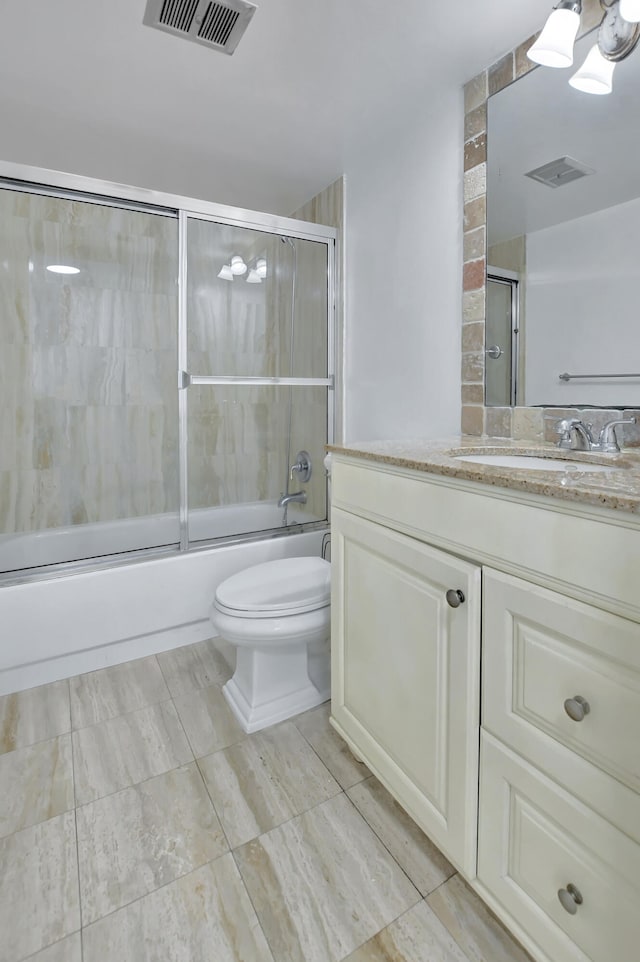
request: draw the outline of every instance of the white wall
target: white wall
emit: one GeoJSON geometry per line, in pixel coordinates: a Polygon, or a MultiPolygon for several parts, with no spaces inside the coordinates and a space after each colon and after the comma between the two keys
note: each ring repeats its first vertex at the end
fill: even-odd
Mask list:
{"type": "Polygon", "coordinates": [[[638,294],[640,287],[640,259],[638,255],[638,225],[640,221],[640,200],[635,200],[527,235],[526,339],[526,404],[587,404],[636,407],[640,404],[640,379],[631,381],[582,381],[562,382],[558,378],[559,373],[640,373],[640,350],[638,294]]]}
{"type": "Polygon", "coordinates": [[[388,129],[379,131],[376,141],[359,147],[346,158],[346,213],[345,434],[346,442],[379,438],[436,437],[458,432],[460,413],[460,359],[463,99],[462,90],[454,88],[409,109],[388,129]]]}

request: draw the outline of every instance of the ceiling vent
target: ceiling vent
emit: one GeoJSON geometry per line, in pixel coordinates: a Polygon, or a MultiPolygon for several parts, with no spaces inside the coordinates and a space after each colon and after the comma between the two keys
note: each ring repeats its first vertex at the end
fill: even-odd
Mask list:
{"type": "Polygon", "coordinates": [[[179,0],[148,0],[143,20],[144,24],[150,26],[230,55],[234,52],[257,8],[254,4],[241,0],[179,0]]]}
{"type": "Polygon", "coordinates": [[[595,174],[595,170],[576,160],[565,156],[544,165],[525,174],[526,176],[551,188],[558,188],[589,175],[595,174]]]}

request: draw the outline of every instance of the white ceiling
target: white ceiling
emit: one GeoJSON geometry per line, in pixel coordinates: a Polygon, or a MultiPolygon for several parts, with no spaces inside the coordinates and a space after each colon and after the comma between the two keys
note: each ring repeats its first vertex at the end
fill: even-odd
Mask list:
{"type": "Polygon", "coordinates": [[[492,98],[489,103],[488,214],[490,244],[539,230],[623,203],[639,196],[638,161],[640,154],[640,115],[638,111],[638,92],[640,88],[640,47],[614,69],[613,94],[605,96],[586,95],[571,87],[567,81],[583,62],[595,39],[592,33],[576,45],[573,67],[563,70],[539,68],[492,98]],[[567,155],[593,169],[596,173],[554,190],[525,177],[526,172],[567,155]]]}
{"type": "Polygon", "coordinates": [[[258,9],[234,56],[229,57],[142,25],[146,0],[3,0],[0,9],[0,158],[280,213],[289,213],[344,171],[354,147],[374,140],[376,133],[408,117],[412,123],[428,117],[443,85],[460,85],[542,25],[552,0],[438,0],[258,0],[258,9]]]}

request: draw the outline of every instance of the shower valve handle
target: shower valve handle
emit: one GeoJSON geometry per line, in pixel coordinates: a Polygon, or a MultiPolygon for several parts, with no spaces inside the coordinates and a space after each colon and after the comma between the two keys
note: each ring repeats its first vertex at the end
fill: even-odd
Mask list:
{"type": "Polygon", "coordinates": [[[311,457],[307,451],[301,449],[296,456],[296,462],[290,468],[290,481],[293,481],[294,472],[298,472],[298,478],[301,483],[307,483],[310,479],[312,472],[312,468],[311,457]]]}

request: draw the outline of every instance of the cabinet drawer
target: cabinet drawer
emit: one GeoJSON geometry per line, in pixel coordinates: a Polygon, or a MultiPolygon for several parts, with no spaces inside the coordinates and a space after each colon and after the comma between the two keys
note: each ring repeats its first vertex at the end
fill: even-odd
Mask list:
{"type": "Polygon", "coordinates": [[[506,575],[486,569],[483,576],[484,613],[483,618],[483,725],[508,745],[541,766],[540,752],[547,750],[550,738],[638,793],[640,787],[640,625],[506,575]]]}
{"type": "Polygon", "coordinates": [[[638,908],[640,901],[640,846],[491,737],[482,732],[478,872],[479,880],[552,959],[578,962],[637,962],[640,931],[638,908]],[[557,894],[565,889],[564,897],[577,911],[569,915],[557,894]],[[575,905],[566,888],[574,885],[582,904],[575,905]]]}

